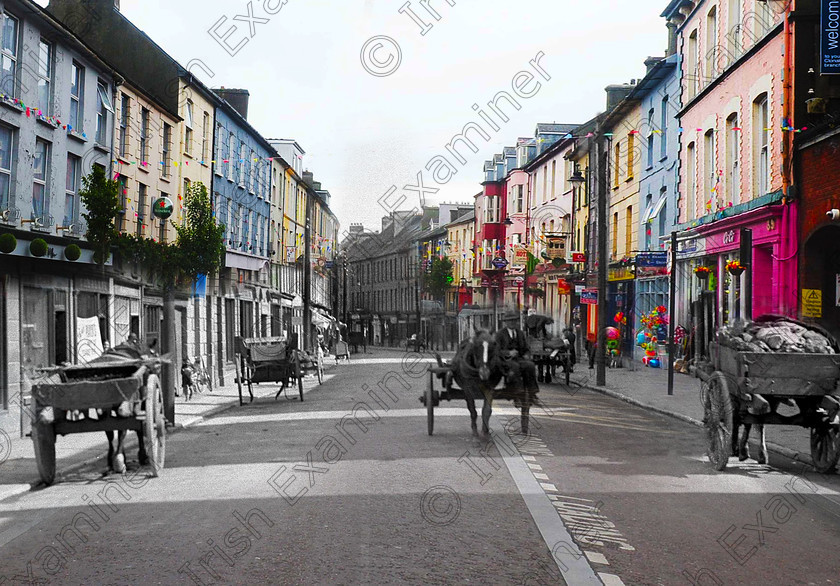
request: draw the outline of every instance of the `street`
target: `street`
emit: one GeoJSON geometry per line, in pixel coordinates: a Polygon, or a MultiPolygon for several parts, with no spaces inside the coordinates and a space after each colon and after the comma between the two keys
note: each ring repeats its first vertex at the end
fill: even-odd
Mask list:
{"type": "Polygon", "coordinates": [[[472,439],[465,405],[443,403],[435,412],[435,435],[426,435],[426,409],[417,401],[426,383],[425,365],[413,354],[374,350],[331,369],[323,386],[311,388],[304,403],[268,396],[244,407],[234,407],[169,437],[166,466],[159,479],[150,479],[130,452],[128,474],[102,477],[102,460],[65,475],[53,486],[0,501],[0,584],[40,583],[61,584],[238,584],[481,583],[504,584],[837,584],[840,563],[832,553],[840,542],[840,484],[836,476],[822,476],[789,460],[772,467],[732,460],[726,472],[715,473],[705,458],[704,430],[579,387],[542,385],[543,408],[533,409],[530,436],[517,434],[518,416],[511,404],[496,403],[492,423],[494,446],[472,439]]]}

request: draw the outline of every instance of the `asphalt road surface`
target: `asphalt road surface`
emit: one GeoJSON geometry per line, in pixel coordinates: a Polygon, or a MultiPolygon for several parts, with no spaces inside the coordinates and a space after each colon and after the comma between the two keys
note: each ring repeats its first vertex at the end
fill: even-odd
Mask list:
{"type": "Polygon", "coordinates": [[[560,584],[840,584],[840,483],[793,462],[772,459],[772,467],[732,460],[726,472],[716,473],[706,461],[703,430],[589,391],[545,384],[540,394],[545,407],[532,411],[530,435],[519,434],[519,418],[509,402],[495,404],[491,444],[472,438],[464,404],[446,402],[436,409],[434,436],[427,434],[426,409],[417,401],[427,382],[423,364],[399,354],[377,351],[333,369],[324,384],[308,393],[305,401],[268,398],[233,409],[169,437],[165,471],[155,480],[134,465],[126,476],[102,476],[102,462],[62,477],[56,485],[0,502],[0,585],[12,584],[560,584]]]}

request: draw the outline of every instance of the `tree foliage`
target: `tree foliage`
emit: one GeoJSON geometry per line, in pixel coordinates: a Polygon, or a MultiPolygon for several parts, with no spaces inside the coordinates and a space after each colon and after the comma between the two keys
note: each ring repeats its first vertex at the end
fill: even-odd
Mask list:
{"type": "Polygon", "coordinates": [[[90,174],[83,178],[83,186],[79,193],[81,201],[87,211],[81,215],[87,223],[87,231],[85,237],[94,249],[94,261],[101,265],[107,261],[110,255],[111,246],[117,242],[119,235],[115,221],[116,217],[122,210],[120,204],[119,191],[120,187],[117,181],[108,179],[103,168],[95,165],[90,174]]]}
{"type": "Polygon", "coordinates": [[[431,267],[424,280],[424,290],[436,299],[442,299],[452,284],[453,280],[452,270],[454,265],[451,260],[446,257],[432,259],[431,267]]]}
{"type": "Polygon", "coordinates": [[[223,266],[225,250],[223,237],[224,226],[216,225],[207,189],[201,182],[195,182],[190,184],[183,199],[184,203],[185,226],[176,226],[177,237],[175,243],[167,243],[127,234],[120,234],[117,244],[123,258],[146,268],[150,278],[158,278],[164,286],[181,285],[191,285],[199,275],[213,275],[223,266]]]}

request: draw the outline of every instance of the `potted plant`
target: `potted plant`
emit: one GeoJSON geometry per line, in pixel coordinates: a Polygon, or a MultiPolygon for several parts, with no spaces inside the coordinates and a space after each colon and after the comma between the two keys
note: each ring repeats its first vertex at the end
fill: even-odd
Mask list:
{"type": "Polygon", "coordinates": [[[701,280],[706,280],[711,273],[711,269],[705,266],[699,266],[694,269],[695,275],[701,280]]]}
{"type": "Polygon", "coordinates": [[[48,245],[46,241],[42,238],[35,238],[30,244],[29,250],[32,255],[36,257],[42,257],[46,255],[48,251],[48,245]]]}
{"type": "Polygon", "coordinates": [[[17,239],[13,234],[9,233],[5,233],[0,236],[0,252],[5,254],[9,254],[15,250],[17,246],[17,239]]]}
{"type": "Polygon", "coordinates": [[[746,268],[746,267],[741,264],[738,260],[730,260],[726,265],[726,269],[731,275],[738,276],[742,274],[746,268]]]}
{"type": "Polygon", "coordinates": [[[75,261],[79,259],[81,255],[81,248],[75,244],[71,244],[65,248],[64,253],[65,258],[70,261],[75,261]]]}

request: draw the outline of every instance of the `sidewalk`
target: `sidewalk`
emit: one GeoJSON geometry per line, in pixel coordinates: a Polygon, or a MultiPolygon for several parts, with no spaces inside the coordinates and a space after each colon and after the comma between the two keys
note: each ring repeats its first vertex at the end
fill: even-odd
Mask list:
{"type": "MultiPolygon", "coordinates": [[[[3,449],[0,453],[0,501],[14,495],[29,491],[40,482],[35,459],[32,441],[29,437],[9,437],[4,433],[0,433],[3,449]]],[[[167,429],[168,435],[189,427],[213,415],[239,405],[239,394],[233,370],[225,375],[226,386],[193,397],[191,401],[185,402],[183,397],[175,397],[176,425],[167,429]]],[[[104,472],[107,443],[103,433],[82,433],[59,437],[56,441],[57,483],[62,475],[95,461],[102,460],[102,468],[104,472]]],[[[273,398],[279,388],[276,384],[253,385],[254,399],[267,397],[273,398]]],[[[129,460],[136,459],[136,435],[130,432],[126,439],[125,449],[129,460]]],[[[318,385],[315,375],[308,375],[304,380],[304,395],[318,385]]],[[[336,363],[331,356],[324,361],[325,376],[329,376],[329,372],[336,363]]],[[[247,403],[250,398],[247,387],[243,385],[243,400],[247,403]]],[[[296,387],[293,394],[297,396],[296,387]]]]}
{"type": "MultiPolygon", "coordinates": [[[[606,370],[606,387],[596,387],[596,370],[589,370],[586,362],[576,364],[571,380],[586,388],[612,396],[633,404],[683,420],[698,426],[702,426],[704,411],[701,398],[702,380],[691,375],[674,372],[674,388],[673,395],[667,395],[667,369],[657,369],[638,364],[636,371],[624,368],[606,370]]],[[[768,450],[787,457],[811,464],[810,447],[810,430],[798,426],[768,425],[764,428],[768,450]]],[[[751,454],[754,458],[757,454],[757,443],[753,440],[758,436],[754,430],[751,436],[751,454]]]]}

